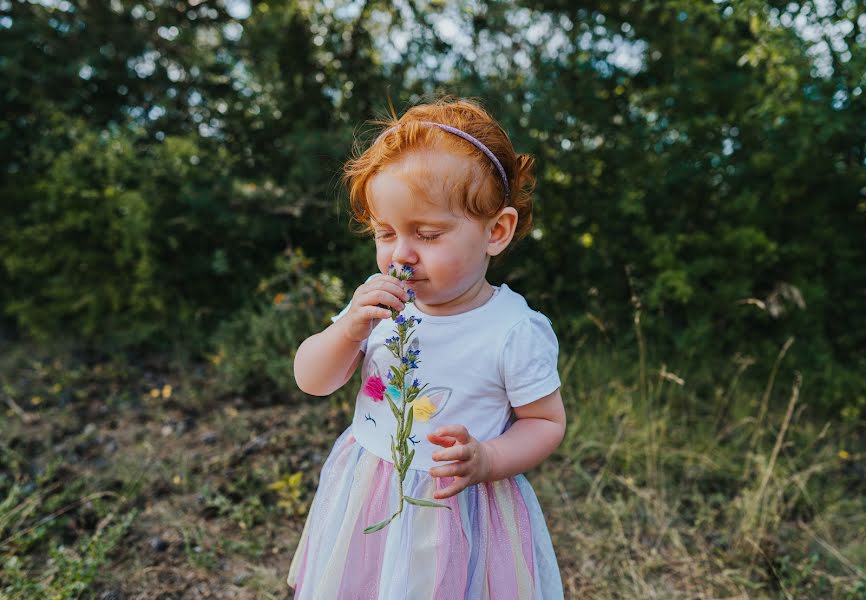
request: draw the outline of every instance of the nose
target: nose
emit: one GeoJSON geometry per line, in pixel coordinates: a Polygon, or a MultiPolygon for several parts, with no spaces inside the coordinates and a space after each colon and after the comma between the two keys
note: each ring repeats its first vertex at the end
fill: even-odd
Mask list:
{"type": "Polygon", "coordinates": [[[394,248],[392,256],[392,262],[401,265],[413,265],[417,263],[418,257],[413,245],[410,240],[401,237],[397,242],[394,248]]]}

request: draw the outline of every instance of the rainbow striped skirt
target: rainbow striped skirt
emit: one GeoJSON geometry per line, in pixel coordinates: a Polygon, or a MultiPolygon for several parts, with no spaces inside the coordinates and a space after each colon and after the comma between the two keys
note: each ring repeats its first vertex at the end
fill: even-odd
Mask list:
{"type": "MultiPolygon", "coordinates": [[[[355,440],[350,425],[338,438],[323,467],[320,481],[286,579],[296,599],[349,600],[461,600],[563,599],[563,591],[557,561],[540,505],[528,480],[522,474],[508,479],[470,486],[457,495],[437,502],[448,504],[452,510],[404,504],[403,512],[383,529],[364,535],[363,528],[386,519],[397,508],[398,480],[392,463],[370,453],[355,440]]],[[[425,470],[409,469],[403,483],[406,496],[431,500],[434,489],[447,487],[454,478],[434,478],[425,470]]]]}

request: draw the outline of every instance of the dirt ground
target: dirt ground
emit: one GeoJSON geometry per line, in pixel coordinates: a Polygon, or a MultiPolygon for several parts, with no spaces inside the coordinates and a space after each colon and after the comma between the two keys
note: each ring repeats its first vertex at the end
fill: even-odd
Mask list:
{"type": "MultiPolygon", "coordinates": [[[[34,494],[42,499],[52,538],[70,546],[129,511],[138,512],[126,534],[109,553],[85,596],[110,599],[229,598],[291,598],[285,579],[323,463],[334,440],[350,420],[349,410],[326,399],[265,397],[252,400],[233,395],[219,396],[208,391],[206,371],[180,376],[158,366],[133,368],[104,365],[76,368],[61,385],[55,382],[67,365],[57,363],[19,370],[4,396],[6,415],[0,428],[9,450],[4,461],[13,479],[22,482],[53,471],[34,494]],[[291,496],[271,488],[272,484],[300,471],[300,484],[291,496]]],[[[34,519],[20,521],[18,531],[33,526],[34,519]]]]}

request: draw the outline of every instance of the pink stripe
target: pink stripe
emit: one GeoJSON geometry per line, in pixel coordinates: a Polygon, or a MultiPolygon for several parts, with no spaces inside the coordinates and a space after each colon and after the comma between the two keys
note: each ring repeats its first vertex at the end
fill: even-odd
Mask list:
{"type": "MultiPolygon", "coordinates": [[[[423,511],[435,511],[438,524],[438,538],[436,568],[436,577],[433,596],[434,600],[451,600],[464,597],[468,575],[469,555],[469,544],[463,527],[458,499],[456,495],[437,501],[447,505],[452,509],[419,507],[423,511]]],[[[436,478],[436,489],[442,489],[452,484],[455,478],[451,477],[436,478]]]]}
{"type": "MultiPolygon", "coordinates": [[[[390,516],[397,507],[389,505],[391,481],[394,470],[392,463],[378,459],[372,484],[367,496],[362,501],[365,508],[360,512],[358,521],[354,526],[341,579],[339,598],[374,598],[378,596],[385,544],[387,537],[390,525],[383,529],[369,534],[362,533],[365,528],[381,521],[390,516]]],[[[361,477],[368,476],[362,473],[361,477]]]]}
{"type": "Polygon", "coordinates": [[[513,515],[503,515],[495,499],[494,485],[502,485],[500,481],[482,484],[487,487],[490,506],[490,535],[488,549],[489,560],[487,569],[490,598],[498,600],[517,599],[517,591],[516,566],[511,548],[511,544],[504,520],[513,518],[513,515]]]}
{"type": "Polygon", "coordinates": [[[532,581],[534,581],[534,562],[531,524],[526,504],[517,482],[512,478],[507,481],[511,490],[512,502],[515,508],[515,517],[517,529],[522,551],[522,556],[518,558],[522,560],[527,564],[532,581]]]}

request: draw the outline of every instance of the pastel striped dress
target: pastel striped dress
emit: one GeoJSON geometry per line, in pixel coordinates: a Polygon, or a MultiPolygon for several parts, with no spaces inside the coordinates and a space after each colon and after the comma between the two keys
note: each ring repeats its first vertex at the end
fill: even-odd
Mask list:
{"type": "MultiPolygon", "coordinates": [[[[363,528],[389,517],[397,505],[397,478],[392,464],[370,453],[355,441],[351,426],[341,434],[323,468],[320,483],[286,580],[295,590],[295,599],[349,600],[386,599],[488,600],[559,599],[564,597],[557,563],[544,518],[534,492],[524,475],[468,487],[457,495],[438,501],[450,505],[450,510],[404,505],[404,513],[380,531],[364,535],[363,528]]],[[[404,481],[404,494],[418,498],[431,498],[434,489],[447,487],[453,478],[433,478],[425,471],[410,469],[404,481]]]]}
{"type": "MultiPolygon", "coordinates": [[[[362,530],[389,517],[398,507],[398,475],[389,457],[390,410],[381,398],[381,374],[387,371],[388,354],[383,345],[392,332],[384,320],[367,339],[361,375],[367,381],[359,390],[353,422],[340,434],[323,466],[318,486],[286,580],[297,599],[348,600],[562,600],[562,584],[553,545],[536,495],[525,475],[470,486],[453,496],[436,502],[447,504],[452,510],[404,504],[403,512],[381,530],[366,534],[362,530]]],[[[497,436],[511,425],[510,409],[547,395],[560,386],[556,365],[558,347],[546,317],[528,308],[523,298],[503,284],[490,302],[460,315],[441,317],[426,315],[410,304],[404,313],[424,320],[418,329],[423,359],[417,371],[422,380],[433,382],[427,397],[419,399],[429,410],[416,412],[412,439],[418,452],[402,483],[405,496],[432,500],[434,490],[450,486],[453,477],[433,478],[427,470],[436,465],[430,456],[439,447],[425,442],[427,432],[444,423],[462,423],[480,441],[497,436]],[[475,335],[455,343],[470,321],[474,330],[489,333],[488,337],[475,335]],[[437,347],[448,348],[448,352],[429,352],[437,347]]]]}

